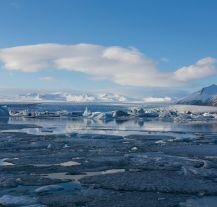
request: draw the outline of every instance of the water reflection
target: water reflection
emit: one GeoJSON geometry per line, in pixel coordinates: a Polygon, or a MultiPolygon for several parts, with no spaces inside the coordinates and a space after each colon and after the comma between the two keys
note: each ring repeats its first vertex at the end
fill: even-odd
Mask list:
{"type": "Polygon", "coordinates": [[[7,124],[9,120],[9,117],[7,116],[2,116],[4,117],[0,117],[0,125],[3,124],[7,124]]]}
{"type": "Polygon", "coordinates": [[[124,121],[118,122],[114,120],[108,122],[104,122],[100,120],[86,119],[81,118],[77,119],[58,118],[46,119],[42,119],[14,117],[10,117],[9,124],[30,124],[37,125],[37,128],[26,129],[22,130],[31,134],[67,134],[76,132],[81,133],[91,133],[114,134],[118,135],[125,134],[129,134],[147,132],[151,131],[156,132],[169,132],[173,131],[178,132],[176,131],[183,132],[217,132],[217,122],[212,121],[208,122],[193,122],[183,123],[175,122],[155,121],[133,120],[124,121]]]}

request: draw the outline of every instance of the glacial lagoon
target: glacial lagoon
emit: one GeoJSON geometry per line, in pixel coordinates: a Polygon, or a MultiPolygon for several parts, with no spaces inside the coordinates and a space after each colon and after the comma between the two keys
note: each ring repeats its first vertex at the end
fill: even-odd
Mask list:
{"type": "Polygon", "coordinates": [[[10,117],[1,119],[0,130],[0,206],[38,206],[59,206],[108,207],[112,206],[135,207],[153,206],[166,207],[174,206],[187,207],[201,207],[205,206],[214,207],[217,201],[217,139],[217,126],[216,111],[211,107],[191,107],[187,109],[182,107],[166,106],[161,107],[157,106],[143,106],[143,113],[137,105],[132,115],[132,106],[126,105],[88,106],[89,115],[84,117],[81,112],[85,110],[86,106],[63,106],[59,108],[55,105],[42,105],[28,106],[15,105],[10,107],[10,117]],[[118,116],[106,119],[111,113],[118,112],[118,116]],[[53,110],[47,112],[47,108],[53,110]],[[37,112],[37,116],[33,113],[37,112]],[[159,116],[155,116],[157,112],[159,116]]]}

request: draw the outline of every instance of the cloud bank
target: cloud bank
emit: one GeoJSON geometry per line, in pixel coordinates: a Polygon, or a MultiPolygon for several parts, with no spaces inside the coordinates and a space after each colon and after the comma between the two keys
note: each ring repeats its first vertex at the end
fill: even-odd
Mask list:
{"type": "Polygon", "coordinates": [[[180,81],[188,81],[196,79],[200,79],[214,74],[217,72],[217,68],[216,63],[217,63],[217,59],[209,57],[205,58],[204,58],[196,62],[196,64],[188,66],[183,67],[177,70],[174,74],[175,74],[175,78],[180,81]]]}
{"type": "Polygon", "coordinates": [[[143,99],[143,102],[148,103],[168,103],[172,102],[172,98],[168,97],[161,97],[163,98],[159,97],[147,97],[143,99]]]}
{"type": "Polygon", "coordinates": [[[5,69],[13,71],[18,71],[30,73],[49,69],[73,71],[80,72],[89,75],[91,78],[103,80],[110,80],[118,84],[132,86],[164,87],[184,85],[193,80],[201,79],[217,73],[216,59],[209,57],[204,58],[189,66],[185,66],[172,72],[161,72],[157,67],[156,61],[153,60],[147,57],[137,49],[133,48],[126,48],[114,46],[110,47],[105,47],[100,45],[86,44],[67,45],[57,44],[40,44],[36,45],[18,46],[16,47],[0,49],[0,61],[3,65],[5,69]]]}

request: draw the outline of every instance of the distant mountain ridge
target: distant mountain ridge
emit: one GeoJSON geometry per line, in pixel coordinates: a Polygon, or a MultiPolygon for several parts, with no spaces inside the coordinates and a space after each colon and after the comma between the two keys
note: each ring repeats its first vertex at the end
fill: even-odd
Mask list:
{"type": "Polygon", "coordinates": [[[213,84],[207,87],[202,88],[201,90],[191,94],[188,96],[178,101],[177,104],[184,104],[199,105],[216,106],[217,106],[217,85],[213,84]]]}
{"type": "Polygon", "coordinates": [[[32,93],[22,94],[18,96],[18,99],[21,101],[25,101],[44,102],[78,102],[76,103],[83,102],[110,102],[119,103],[126,102],[124,103],[136,101],[136,99],[131,98],[123,96],[118,94],[110,93],[102,93],[98,94],[84,93],[78,94],[62,92],[53,92],[51,93],[32,93]]]}
{"type": "Polygon", "coordinates": [[[149,104],[170,103],[174,103],[175,99],[168,97],[131,97],[116,93],[108,92],[99,92],[101,93],[93,92],[82,92],[78,91],[64,92],[65,91],[57,92],[47,92],[40,91],[36,92],[28,92],[13,94],[0,95],[0,103],[9,103],[13,102],[14,103],[35,103],[52,102],[56,102],[79,103],[114,103],[114,104],[118,103],[123,104],[132,103],[141,104],[145,103],[149,104]]]}

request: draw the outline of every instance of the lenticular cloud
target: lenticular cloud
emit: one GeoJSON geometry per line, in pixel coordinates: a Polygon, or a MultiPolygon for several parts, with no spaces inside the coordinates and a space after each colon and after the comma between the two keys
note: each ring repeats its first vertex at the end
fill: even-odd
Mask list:
{"type": "Polygon", "coordinates": [[[157,67],[156,61],[149,58],[135,48],[126,48],[114,46],[110,47],[105,47],[100,45],[86,44],[67,45],[57,44],[40,44],[36,45],[18,46],[16,47],[0,49],[0,61],[4,65],[4,69],[25,72],[36,72],[49,69],[74,71],[87,74],[92,78],[97,79],[110,80],[120,85],[141,86],[161,86],[165,87],[170,86],[176,86],[184,84],[192,80],[200,79],[216,73],[217,69],[216,64],[216,59],[208,57],[203,59],[192,65],[183,67],[173,72],[168,73],[160,71],[157,67]]]}

